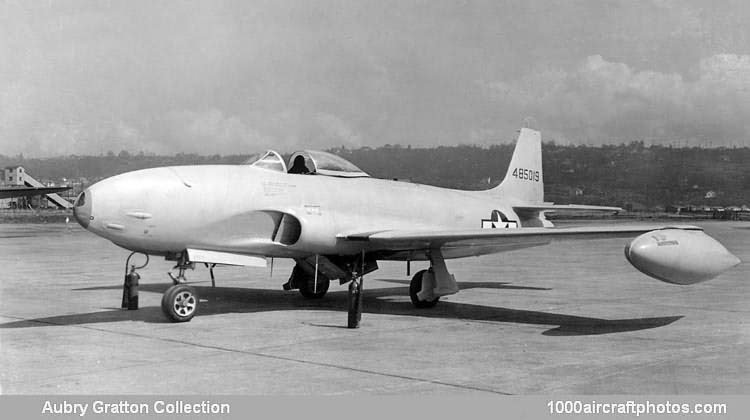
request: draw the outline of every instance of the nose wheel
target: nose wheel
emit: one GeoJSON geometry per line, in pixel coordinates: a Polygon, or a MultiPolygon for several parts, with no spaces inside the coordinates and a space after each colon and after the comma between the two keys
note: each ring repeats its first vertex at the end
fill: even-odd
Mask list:
{"type": "Polygon", "coordinates": [[[182,284],[172,286],[166,290],[162,298],[161,305],[162,310],[169,319],[174,322],[186,322],[191,320],[197,311],[199,299],[196,292],[192,287],[182,284]]]}

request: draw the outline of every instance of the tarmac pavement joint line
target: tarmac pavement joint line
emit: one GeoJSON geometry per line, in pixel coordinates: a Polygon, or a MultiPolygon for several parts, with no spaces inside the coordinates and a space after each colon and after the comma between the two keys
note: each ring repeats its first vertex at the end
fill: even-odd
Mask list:
{"type": "MultiPolygon", "coordinates": [[[[276,355],[259,352],[240,350],[219,346],[208,345],[181,340],[166,338],[155,337],[143,334],[127,332],[119,332],[106,329],[80,325],[75,325],[71,327],[126,336],[136,337],[177,344],[187,345],[200,348],[217,350],[226,352],[242,354],[259,357],[292,362],[321,367],[331,368],[355,372],[406,380],[421,383],[426,383],[450,387],[484,392],[502,395],[513,395],[513,394],[486,388],[472,386],[410,376],[376,371],[367,369],[338,365],[330,363],[319,362],[276,355]]],[[[0,314],[0,316],[17,320],[52,325],[62,325],[52,322],[9,316],[0,314]]]]}

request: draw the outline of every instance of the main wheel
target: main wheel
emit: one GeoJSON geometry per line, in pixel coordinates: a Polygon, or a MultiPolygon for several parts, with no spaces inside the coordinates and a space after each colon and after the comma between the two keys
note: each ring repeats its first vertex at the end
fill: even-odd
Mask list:
{"type": "Polygon", "coordinates": [[[318,277],[317,286],[317,291],[314,286],[315,280],[314,275],[308,275],[306,274],[303,279],[299,287],[299,291],[301,295],[308,299],[319,299],[323,297],[327,292],[329,288],[330,284],[330,279],[320,276],[318,277]]]}
{"type": "Polygon", "coordinates": [[[429,270],[421,270],[415,274],[410,283],[409,294],[411,300],[414,306],[418,308],[431,308],[435,306],[439,300],[439,296],[432,300],[420,300],[417,295],[421,291],[422,287],[422,281],[423,277],[429,270]]]}
{"type": "Polygon", "coordinates": [[[186,322],[191,320],[195,314],[197,310],[199,299],[194,289],[186,285],[180,284],[169,287],[164,293],[161,304],[162,310],[169,319],[174,322],[186,322]]]}

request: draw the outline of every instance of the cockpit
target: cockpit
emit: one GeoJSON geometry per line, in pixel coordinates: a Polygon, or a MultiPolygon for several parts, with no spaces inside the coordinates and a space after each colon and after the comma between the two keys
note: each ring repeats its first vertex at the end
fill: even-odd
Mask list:
{"type": "Polygon", "coordinates": [[[287,166],[280,154],[274,151],[268,151],[262,155],[251,156],[245,163],[249,165],[279,172],[285,172],[293,174],[309,174],[351,178],[358,177],[369,177],[369,175],[345,159],[331,153],[312,150],[306,150],[293,153],[290,157],[287,166]]]}

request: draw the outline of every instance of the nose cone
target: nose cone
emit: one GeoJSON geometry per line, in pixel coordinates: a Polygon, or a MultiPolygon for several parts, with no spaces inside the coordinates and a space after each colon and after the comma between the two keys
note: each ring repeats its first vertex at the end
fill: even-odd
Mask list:
{"type": "Polygon", "coordinates": [[[645,274],[663,281],[676,284],[691,284],[711,279],[739,263],[739,259],[728,251],[723,245],[701,231],[692,231],[677,229],[666,229],[646,233],[634,239],[625,249],[626,257],[631,264],[645,274]]]}
{"type": "Polygon", "coordinates": [[[93,219],[92,212],[92,196],[90,190],[86,189],[79,195],[77,199],[73,210],[74,216],[78,222],[82,227],[87,228],[93,219]]]}

